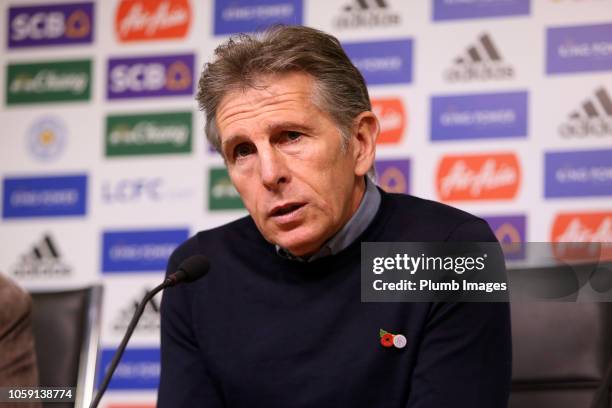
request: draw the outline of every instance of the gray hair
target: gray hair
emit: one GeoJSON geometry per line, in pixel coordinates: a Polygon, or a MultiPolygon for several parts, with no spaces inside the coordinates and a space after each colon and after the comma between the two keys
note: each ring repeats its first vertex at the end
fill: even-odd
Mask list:
{"type": "MultiPolygon", "coordinates": [[[[362,112],[371,110],[371,105],[365,81],[358,69],[354,66],[336,38],[319,30],[302,26],[290,26],[276,25],[258,34],[251,35],[241,34],[234,36],[215,49],[215,60],[205,65],[198,83],[197,99],[200,109],[205,112],[206,120],[205,133],[210,144],[221,152],[220,139],[215,119],[218,106],[225,94],[236,89],[257,88],[257,80],[266,75],[293,72],[304,72],[314,78],[313,102],[318,108],[330,114],[342,135],[344,141],[343,146],[347,146],[352,133],[354,118],[362,112]]],[[[373,177],[373,168],[369,172],[373,177]]]]}

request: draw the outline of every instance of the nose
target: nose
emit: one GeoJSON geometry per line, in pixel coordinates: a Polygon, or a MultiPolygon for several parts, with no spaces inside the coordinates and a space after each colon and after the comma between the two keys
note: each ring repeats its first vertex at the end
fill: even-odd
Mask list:
{"type": "Polygon", "coordinates": [[[260,167],[260,173],[261,181],[265,188],[271,191],[277,191],[285,184],[289,182],[290,178],[290,171],[285,157],[279,152],[271,146],[267,149],[264,149],[259,151],[260,167]]]}

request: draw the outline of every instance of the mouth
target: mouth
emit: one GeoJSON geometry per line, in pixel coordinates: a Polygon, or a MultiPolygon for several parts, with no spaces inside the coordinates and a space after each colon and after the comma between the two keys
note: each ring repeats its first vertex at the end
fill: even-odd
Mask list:
{"type": "Polygon", "coordinates": [[[306,204],[304,203],[285,203],[287,204],[280,205],[273,208],[269,213],[270,217],[276,218],[286,216],[296,212],[306,204]]]}

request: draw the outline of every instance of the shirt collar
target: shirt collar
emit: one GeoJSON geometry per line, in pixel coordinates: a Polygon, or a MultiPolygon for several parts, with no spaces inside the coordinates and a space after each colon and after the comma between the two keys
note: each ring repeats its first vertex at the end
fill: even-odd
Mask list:
{"type": "Polygon", "coordinates": [[[359,206],[357,210],[345,225],[314,254],[307,258],[294,256],[287,250],[276,245],[277,254],[282,257],[293,260],[304,262],[309,262],[327,256],[336,254],[346,248],[360,236],[370,224],[374,218],[380,206],[381,200],[381,196],[375,184],[366,175],[366,190],[359,206]]]}

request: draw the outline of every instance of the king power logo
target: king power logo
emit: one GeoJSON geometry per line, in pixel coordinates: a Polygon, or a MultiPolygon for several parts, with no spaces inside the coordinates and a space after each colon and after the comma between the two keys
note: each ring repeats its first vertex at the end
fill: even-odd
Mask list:
{"type": "Polygon", "coordinates": [[[244,32],[253,32],[258,31],[265,27],[275,24],[298,25],[302,24],[303,18],[303,0],[251,0],[247,1],[227,0],[214,0],[214,35],[220,35],[244,32]]]}
{"type": "MultiPolygon", "coordinates": [[[[139,322],[135,330],[135,334],[154,335],[160,331],[160,306],[158,301],[153,297],[147,304],[139,322]]],[[[135,312],[138,308],[141,300],[151,288],[146,288],[141,292],[142,296],[134,297],[126,306],[120,310],[112,324],[112,331],[116,334],[124,334],[135,312]]]]}
{"type": "Polygon", "coordinates": [[[433,0],[433,21],[496,17],[509,16],[526,15],[530,15],[530,6],[531,0],[433,0]]]}
{"type": "Polygon", "coordinates": [[[165,270],[168,259],[172,253],[189,235],[189,231],[183,227],[179,229],[137,230],[107,231],[103,233],[102,273],[146,272],[165,270]]]}
{"type": "MultiPolygon", "coordinates": [[[[116,370],[108,386],[109,390],[157,390],[159,384],[159,380],[161,368],[160,363],[160,353],[159,348],[145,348],[132,346],[126,349],[116,370]]],[[[115,348],[102,348],[98,374],[97,378],[100,383],[109,367],[115,353],[115,348]]]]}
{"type": "Polygon", "coordinates": [[[602,137],[607,137],[612,136],[612,100],[609,94],[605,88],[601,87],[594,92],[592,97],[582,102],[580,106],[569,114],[567,120],[559,126],[559,134],[565,138],[602,137]]]}
{"type": "Polygon", "coordinates": [[[46,279],[69,278],[72,273],[72,267],[66,264],[62,261],[60,252],[56,243],[50,234],[44,234],[43,238],[24,254],[12,269],[10,274],[19,280],[27,280],[46,279]]]}
{"type": "Polygon", "coordinates": [[[384,41],[376,41],[344,43],[343,47],[349,57],[355,66],[362,74],[365,80],[368,85],[396,84],[408,84],[412,82],[413,48],[413,40],[409,38],[384,41]]]}
{"type": "Polygon", "coordinates": [[[578,26],[565,26],[548,28],[546,32],[546,74],[559,74],[581,72],[608,71],[612,69],[612,23],[578,26]]]}
{"type": "Polygon", "coordinates": [[[477,42],[469,46],[465,52],[454,59],[452,67],[448,69],[444,72],[445,79],[449,82],[467,82],[472,81],[505,80],[510,79],[514,77],[514,68],[505,62],[489,34],[485,33],[478,38],[477,42]]]}
{"type": "Polygon", "coordinates": [[[177,39],[184,38],[187,34],[191,22],[192,12],[188,0],[124,0],[118,5],[115,21],[115,27],[118,38],[122,42],[127,42],[166,39],[177,39]]]}
{"type": "Polygon", "coordinates": [[[444,201],[479,200],[512,199],[516,196],[520,183],[521,172],[518,160],[514,153],[503,153],[499,154],[455,156],[444,156],[438,166],[436,187],[440,199],[444,201]]]}
{"type": "Polygon", "coordinates": [[[396,26],[400,24],[401,20],[400,14],[393,11],[389,6],[387,0],[351,0],[348,4],[344,6],[340,14],[333,20],[333,27],[338,30],[396,26]]]}

